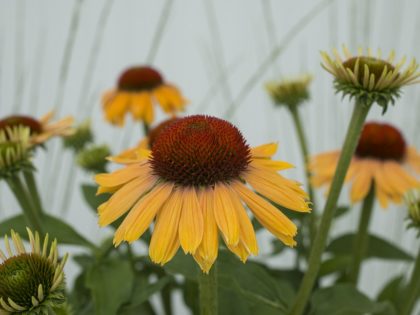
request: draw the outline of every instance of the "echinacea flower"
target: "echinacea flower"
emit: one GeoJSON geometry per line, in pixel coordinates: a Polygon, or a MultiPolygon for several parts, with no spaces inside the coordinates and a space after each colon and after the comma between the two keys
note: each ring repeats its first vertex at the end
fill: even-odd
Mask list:
{"type": "Polygon", "coordinates": [[[365,104],[377,103],[383,107],[383,111],[385,112],[389,103],[394,103],[395,98],[399,97],[401,87],[412,84],[419,83],[420,72],[417,71],[418,65],[414,57],[403,72],[403,68],[406,61],[405,57],[401,59],[398,63],[394,63],[395,53],[393,50],[386,59],[382,59],[382,52],[378,50],[377,56],[373,56],[371,49],[368,49],[367,54],[363,54],[363,50],[360,48],[356,56],[352,55],[347,48],[343,45],[344,61],[336,49],[333,50],[334,59],[325,52],[321,53],[324,62],[321,66],[335,77],[335,87],[337,91],[355,98],[359,102],[365,104]]]}
{"type": "Polygon", "coordinates": [[[85,170],[91,172],[97,173],[104,172],[106,168],[108,161],[106,158],[111,154],[108,145],[94,145],[89,147],[88,147],[83,150],[79,152],[76,158],[77,164],[85,170]]]}
{"type": "Polygon", "coordinates": [[[309,99],[309,85],[312,80],[312,76],[307,74],[294,78],[286,79],[278,81],[271,81],[266,84],[266,89],[273,101],[277,105],[285,105],[290,107],[294,107],[299,105],[309,99]]]}
{"type": "Polygon", "coordinates": [[[5,179],[22,170],[32,168],[30,160],[31,156],[30,132],[29,128],[21,126],[15,126],[13,127],[7,127],[4,129],[0,129],[0,178],[5,179]]]}
{"type": "Polygon", "coordinates": [[[149,251],[150,257],[155,263],[164,264],[171,260],[181,245],[185,253],[191,253],[204,272],[208,272],[217,257],[218,247],[219,231],[227,247],[244,261],[252,254],[256,255],[258,251],[255,233],[244,206],[245,203],[262,225],[288,246],[294,246],[297,229],[294,223],[264,197],[280,205],[295,211],[306,212],[310,211],[305,193],[297,182],[285,178],[277,172],[292,167],[289,163],[271,160],[277,149],[277,145],[273,143],[252,148],[247,145],[239,130],[228,122],[214,117],[198,115],[179,119],[163,130],[156,139],[150,151],[140,150],[135,159],[114,159],[114,161],[125,164],[123,168],[110,174],[100,174],[96,176],[96,181],[100,186],[97,193],[110,192],[113,196],[98,208],[100,226],[107,226],[128,212],[115,234],[114,243],[117,247],[122,241],[132,242],[138,239],[148,228],[156,217],[149,251]],[[252,191],[247,184],[256,190],[259,194],[252,191]]]}
{"type": "Polygon", "coordinates": [[[178,88],[171,84],[166,82],[161,74],[155,69],[149,66],[132,67],[124,71],[120,77],[116,88],[105,93],[102,100],[106,120],[119,126],[123,126],[126,113],[131,113],[134,120],[143,121],[149,126],[154,120],[154,104],[159,104],[165,113],[174,114],[183,110],[188,101],[182,95],[178,88]]]}
{"type": "MultiPolygon", "coordinates": [[[[409,167],[415,172],[420,173],[420,155],[414,147],[408,146],[400,131],[391,125],[384,123],[369,122],[365,124],[354,156],[351,161],[346,177],[346,182],[352,182],[350,197],[351,201],[355,203],[365,198],[372,187],[375,189],[375,195],[383,208],[387,208],[389,201],[400,203],[406,192],[413,188],[420,187],[420,181],[410,174],[409,167]]],[[[309,165],[313,175],[312,180],[313,185],[317,187],[330,184],[334,175],[338,160],[340,156],[341,151],[332,151],[315,156],[309,165]]]]}
{"type": "Polygon", "coordinates": [[[33,314],[46,315],[51,314],[51,310],[59,308],[65,303],[64,288],[64,274],[63,269],[68,257],[66,254],[61,261],[58,260],[57,241],[55,240],[49,245],[48,234],[42,242],[38,233],[27,229],[31,247],[31,251],[27,251],[19,235],[11,230],[11,243],[7,235],[4,237],[6,253],[0,250],[0,260],[2,261],[0,265],[0,314],[33,314]],[[11,244],[15,249],[13,252],[11,244]]]}
{"type": "Polygon", "coordinates": [[[72,127],[74,119],[70,116],[64,118],[55,122],[50,122],[53,116],[53,112],[49,112],[38,120],[34,118],[29,116],[19,115],[15,115],[4,118],[0,120],[0,130],[3,130],[8,127],[19,126],[24,126],[30,128],[30,142],[35,145],[41,144],[45,142],[52,137],[57,136],[68,136],[73,134],[74,130],[72,127]]]}
{"type": "Polygon", "coordinates": [[[91,124],[90,120],[86,120],[74,128],[74,132],[70,135],[63,138],[64,147],[69,148],[75,151],[75,152],[79,152],[85,148],[89,143],[93,142],[94,138],[91,128],[91,124]]]}

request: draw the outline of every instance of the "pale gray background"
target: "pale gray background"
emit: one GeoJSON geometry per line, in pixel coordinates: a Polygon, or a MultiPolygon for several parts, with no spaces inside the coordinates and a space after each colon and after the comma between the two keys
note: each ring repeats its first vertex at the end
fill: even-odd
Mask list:
{"type": "MultiPolygon", "coordinates": [[[[127,66],[150,62],[161,70],[167,79],[177,84],[192,102],[186,113],[205,113],[224,117],[231,103],[240,101],[239,110],[230,118],[241,129],[252,146],[276,140],[281,144],[277,157],[295,163],[298,169],[288,172],[288,176],[304,181],[302,163],[293,127],[287,111],[273,108],[263,88],[264,81],[308,71],[316,76],[311,88],[313,99],[301,110],[312,153],[338,148],[341,144],[352,106],[334,95],[331,76],[321,69],[319,51],[347,44],[353,52],[359,45],[382,49],[385,54],[395,48],[398,56],[406,55],[420,58],[420,43],[418,39],[420,2],[415,0],[332,0],[328,1],[300,0],[295,1],[275,0],[216,0],[212,1],[172,0],[66,0],[58,1],[0,0],[0,116],[16,113],[25,113],[39,116],[55,107],[58,116],[72,114],[80,121],[91,117],[98,143],[109,142],[115,153],[138,141],[141,135],[138,126],[128,123],[125,130],[115,128],[104,122],[99,101],[102,92],[113,86],[119,73],[127,66]],[[268,69],[251,86],[247,83],[277,46],[285,48],[277,58],[273,58],[268,69]],[[302,28],[295,28],[303,20],[305,24],[302,28]]],[[[58,153],[59,141],[55,140],[48,146],[48,152],[40,151],[37,157],[38,177],[45,206],[50,212],[62,216],[80,232],[95,242],[103,239],[110,231],[98,228],[95,217],[83,202],[78,185],[92,180],[90,176],[71,166],[72,156],[70,152],[58,153]]],[[[420,107],[420,86],[406,88],[396,107],[383,116],[377,106],[370,112],[369,119],[391,121],[402,129],[407,141],[420,148],[420,107]]],[[[420,248],[413,231],[405,231],[405,207],[393,207],[387,210],[375,209],[372,231],[402,246],[414,255],[420,248]]],[[[363,269],[361,289],[372,297],[390,276],[408,271],[406,264],[371,261],[363,269]]],[[[4,183],[0,183],[0,218],[9,217],[19,209],[4,183]]],[[[352,214],[338,221],[333,230],[335,235],[354,229],[359,213],[357,204],[352,214]]],[[[290,264],[292,253],[273,260],[272,264],[290,264]]],[[[268,235],[259,235],[262,243],[262,254],[269,250],[268,235]]],[[[77,271],[73,262],[65,269],[71,280],[77,271]]],[[[343,202],[347,201],[347,194],[342,195],[343,202]]]]}

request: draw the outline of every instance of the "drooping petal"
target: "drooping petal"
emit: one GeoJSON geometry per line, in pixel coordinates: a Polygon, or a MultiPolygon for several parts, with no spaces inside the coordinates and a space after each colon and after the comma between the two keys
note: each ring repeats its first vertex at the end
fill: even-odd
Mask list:
{"type": "Polygon", "coordinates": [[[179,240],[178,236],[179,222],[181,217],[182,205],[182,192],[176,188],[158,213],[150,244],[149,253],[151,260],[155,262],[155,263],[164,264],[170,260],[174,255],[179,246],[179,240]]]}
{"type": "Polygon", "coordinates": [[[203,236],[204,225],[203,220],[203,212],[200,206],[195,188],[191,187],[184,187],[182,195],[183,203],[182,208],[182,212],[179,225],[179,239],[182,247],[185,253],[194,253],[200,244],[202,240],[203,236]]]}

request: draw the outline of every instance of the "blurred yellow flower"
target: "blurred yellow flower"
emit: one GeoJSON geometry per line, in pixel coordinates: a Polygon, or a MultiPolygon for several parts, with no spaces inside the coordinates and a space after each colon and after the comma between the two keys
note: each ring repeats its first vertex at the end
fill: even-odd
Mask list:
{"type": "Polygon", "coordinates": [[[120,126],[124,126],[125,115],[130,112],[135,120],[142,121],[149,125],[154,121],[154,110],[153,105],[157,103],[160,105],[164,112],[174,115],[176,112],[183,111],[187,102],[177,87],[165,81],[161,74],[155,69],[149,66],[140,66],[130,68],[123,72],[118,81],[117,87],[114,89],[105,93],[102,99],[102,102],[106,120],[113,124],[120,126]]]}

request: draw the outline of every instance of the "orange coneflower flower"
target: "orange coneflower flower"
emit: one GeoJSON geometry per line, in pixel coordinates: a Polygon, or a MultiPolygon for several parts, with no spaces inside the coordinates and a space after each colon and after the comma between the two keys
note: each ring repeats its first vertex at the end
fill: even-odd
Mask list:
{"type": "Polygon", "coordinates": [[[113,124],[121,126],[124,124],[124,118],[127,113],[131,113],[135,120],[143,121],[150,126],[154,119],[154,113],[153,104],[157,102],[166,113],[175,114],[176,112],[184,110],[187,100],[182,95],[178,88],[173,85],[166,82],[161,74],[155,69],[149,66],[139,66],[130,68],[123,72],[118,81],[117,88],[105,93],[102,101],[106,119],[113,124]]]}
{"type": "MultiPolygon", "coordinates": [[[[345,180],[352,182],[352,186],[350,194],[351,201],[355,203],[365,198],[373,184],[375,189],[375,194],[383,208],[387,208],[389,201],[399,203],[403,200],[404,194],[413,188],[420,186],[419,180],[412,176],[406,167],[411,167],[415,172],[420,173],[420,156],[414,147],[408,147],[401,132],[390,124],[371,122],[365,124],[364,128],[357,147],[355,155],[352,160],[345,180]]],[[[330,184],[334,175],[338,160],[340,155],[340,151],[332,151],[315,156],[310,164],[310,168],[313,174],[312,181],[313,185],[317,187],[330,184]]]]}
{"type": "Polygon", "coordinates": [[[73,117],[69,116],[55,122],[51,122],[53,115],[52,111],[44,115],[39,120],[29,116],[21,115],[16,115],[10,116],[0,120],[0,130],[5,130],[8,126],[9,128],[21,125],[30,128],[30,142],[35,145],[44,143],[45,142],[52,137],[57,136],[68,136],[74,133],[74,128],[72,128],[74,121],[73,117]]]}
{"type": "Polygon", "coordinates": [[[179,119],[163,130],[156,139],[150,151],[139,149],[135,159],[116,158],[112,160],[125,164],[124,168],[109,174],[98,174],[95,181],[100,185],[98,192],[112,192],[112,197],[98,208],[100,226],[106,226],[129,212],[115,233],[114,242],[116,246],[124,241],[133,242],[143,235],[156,217],[149,253],[152,260],[157,263],[163,264],[170,261],[181,245],[185,253],[191,253],[205,273],[209,271],[218,254],[218,238],[219,231],[227,247],[244,261],[252,254],[256,255],[258,251],[255,233],[244,206],[245,203],[262,225],[288,246],[294,246],[297,229],[294,223],[268,201],[250,189],[247,184],[254,188],[257,192],[276,203],[292,210],[303,212],[310,212],[306,194],[297,182],[285,178],[277,172],[292,167],[290,163],[270,160],[278,148],[276,144],[269,144],[253,148],[249,147],[238,129],[226,121],[213,117],[198,115],[179,119]]]}

